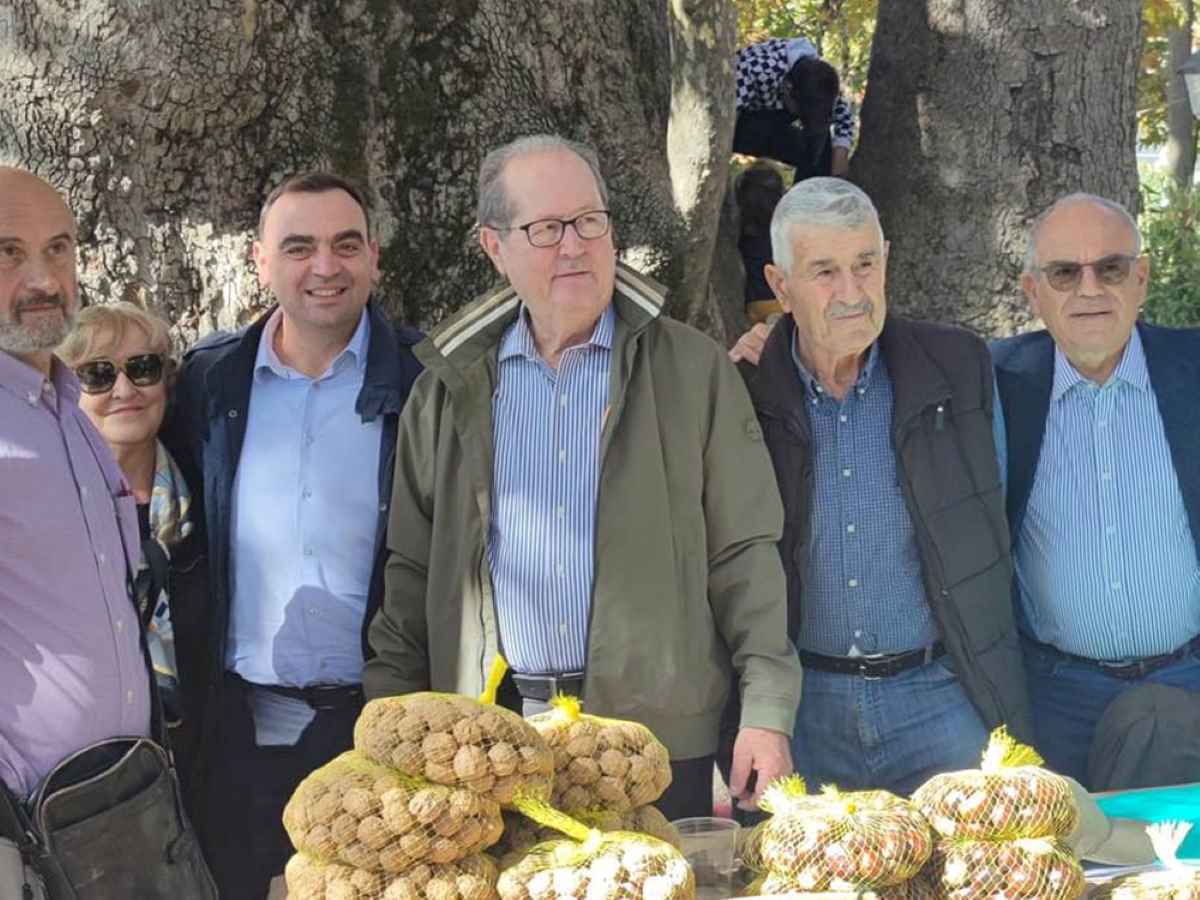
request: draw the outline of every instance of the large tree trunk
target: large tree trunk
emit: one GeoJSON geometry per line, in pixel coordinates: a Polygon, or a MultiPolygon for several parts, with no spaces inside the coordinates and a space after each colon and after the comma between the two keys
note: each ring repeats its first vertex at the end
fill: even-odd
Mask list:
{"type": "Polygon", "coordinates": [[[83,281],[92,299],[135,298],[167,311],[185,337],[241,323],[265,304],[246,258],[260,204],[266,191],[289,172],[320,165],[366,182],[374,204],[384,275],[380,295],[394,313],[427,326],[489,285],[493,277],[473,236],[476,168],[485,151],[520,134],[552,130],[597,145],[612,194],[618,240],[634,263],[689,294],[673,309],[698,315],[695,284],[706,284],[732,125],[732,102],[723,103],[733,41],[734,9],[716,0],[583,0],[560,4],[531,0],[206,0],[77,0],[67,8],[55,0],[8,0],[0,17],[0,159],[33,168],[65,189],[81,226],[83,281]],[[701,110],[705,119],[676,127],[676,115],[701,110]],[[673,79],[673,48],[686,76],[673,79]]]}
{"type": "Polygon", "coordinates": [[[1017,282],[1031,220],[1061,194],[1082,189],[1109,197],[1135,210],[1138,196],[1135,157],[1135,92],[1141,9],[1135,0],[881,0],[862,116],[861,141],[851,172],[876,201],[890,245],[888,296],[893,308],[919,317],[960,323],[987,335],[1009,334],[1028,324],[1030,316],[1017,282]]]}
{"type": "Polygon", "coordinates": [[[1168,33],[1167,88],[1166,92],[1168,137],[1165,152],[1166,167],[1179,187],[1191,186],[1195,165],[1195,122],[1185,82],[1178,70],[1191,55],[1194,20],[1194,9],[1193,0],[1181,0],[1181,20],[1168,33]]]}

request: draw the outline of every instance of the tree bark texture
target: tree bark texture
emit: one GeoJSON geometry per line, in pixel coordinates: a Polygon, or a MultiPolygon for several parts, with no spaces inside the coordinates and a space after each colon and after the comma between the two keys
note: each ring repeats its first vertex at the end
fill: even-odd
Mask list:
{"type": "Polygon", "coordinates": [[[266,304],[247,258],[261,200],[273,185],[293,171],[321,166],[355,178],[368,187],[384,273],[379,295],[393,314],[427,327],[494,282],[473,234],[476,168],[486,151],[521,134],[552,131],[597,145],[612,197],[618,242],[632,263],[681,290],[672,310],[685,317],[701,315],[726,168],[733,114],[731,64],[735,11],[720,0],[438,0],[6,0],[0,11],[0,159],[29,167],[64,189],[80,223],[83,282],[93,300],[132,298],[169,314],[183,338],[243,323],[266,304]]]}
{"type": "Polygon", "coordinates": [[[1165,149],[1165,164],[1176,184],[1181,187],[1191,186],[1195,165],[1195,118],[1192,111],[1184,78],[1177,71],[1185,63],[1192,51],[1192,39],[1194,23],[1194,9],[1193,0],[1182,0],[1180,6],[1181,20],[1168,32],[1167,89],[1167,143],[1165,149]]]}
{"type": "Polygon", "coordinates": [[[1109,197],[1136,211],[1138,192],[1135,158],[1135,76],[1137,72],[1141,5],[1133,0],[881,0],[863,109],[860,144],[851,173],[876,201],[891,248],[888,266],[888,298],[893,309],[922,318],[959,323],[987,335],[1008,335],[1028,325],[1031,315],[1019,289],[1019,275],[1028,229],[1036,215],[1064,193],[1083,190],[1109,197]]]}

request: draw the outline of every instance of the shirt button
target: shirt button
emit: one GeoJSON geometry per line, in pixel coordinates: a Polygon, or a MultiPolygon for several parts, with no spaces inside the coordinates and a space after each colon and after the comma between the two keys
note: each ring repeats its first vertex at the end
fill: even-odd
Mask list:
{"type": "Polygon", "coordinates": [[[857,392],[860,396],[865,394],[866,392],[866,388],[864,387],[858,387],[857,392]]]}
{"type": "Polygon", "coordinates": [[[567,635],[567,625],[564,621],[559,626],[560,634],[567,635]]]}
{"type": "Polygon", "coordinates": [[[1116,530],[1115,526],[1111,525],[1105,527],[1106,534],[1111,535],[1115,534],[1116,530]]]}
{"type": "Polygon", "coordinates": [[[853,578],[848,580],[848,587],[852,588],[856,588],[859,583],[857,579],[853,578]]]}
{"type": "Polygon", "coordinates": [[[102,552],[98,554],[98,559],[99,563],[104,564],[106,563],[106,555],[102,552]]]}
{"type": "Polygon", "coordinates": [[[565,407],[568,405],[568,398],[565,394],[560,397],[560,406],[565,407]]]}
{"type": "Polygon", "coordinates": [[[311,547],[305,547],[303,550],[303,555],[306,557],[310,557],[313,555],[313,551],[311,547]]]}
{"type": "Polygon", "coordinates": [[[127,690],[126,696],[126,700],[127,704],[132,705],[134,701],[134,692],[131,690],[127,690]]]}
{"type": "Polygon", "coordinates": [[[118,633],[123,633],[123,620],[118,619],[115,624],[118,633]]]}
{"type": "Polygon", "coordinates": [[[564,518],[565,512],[565,507],[562,505],[558,505],[556,508],[556,516],[560,519],[564,518]]]}
{"type": "Polygon", "coordinates": [[[87,499],[89,493],[89,489],[85,486],[80,486],[80,492],[81,498],[87,499]]]}
{"type": "Polygon", "coordinates": [[[311,498],[312,494],[311,488],[305,487],[302,492],[302,497],[306,499],[311,498]]]}
{"type": "Polygon", "coordinates": [[[848,534],[854,534],[856,531],[856,525],[852,523],[847,525],[846,529],[848,534]]]}
{"type": "Polygon", "coordinates": [[[565,568],[563,564],[559,563],[556,568],[556,571],[559,576],[563,576],[565,572],[565,568]]]}
{"type": "Polygon", "coordinates": [[[1106,470],[1102,472],[1102,480],[1109,481],[1113,478],[1111,472],[1106,470]]]}
{"type": "Polygon", "coordinates": [[[1106,420],[1101,420],[1097,423],[1098,427],[1102,428],[1106,427],[1108,423],[1107,422],[1106,420]]]}
{"type": "Polygon", "coordinates": [[[38,394],[33,392],[29,392],[26,397],[28,403],[32,406],[36,406],[38,403],[38,394]]]}
{"type": "Polygon", "coordinates": [[[1121,581],[1113,581],[1112,584],[1112,589],[1115,591],[1121,591],[1121,581]]]}
{"type": "Polygon", "coordinates": [[[855,638],[859,638],[863,635],[862,634],[861,630],[855,630],[854,632],[854,636],[855,638]]]}
{"type": "Polygon", "coordinates": [[[819,401],[817,400],[819,399],[814,397],[812,400],[812,404],[815,405],[817,405],[819,401]]]}
{"type": "Polygon", "coordinates": [[[840,422],[844,423],[848,422],[848,416],[842,413],[839,417],[840,422]]]}
{"type": "Polygon", "coordinates": [[[560,463],[565,462],[566,454],[565,448],[558,451],[558,459],[560,463]]]}
{"type": "Polygon", "coordinates": [[[234,419],[238,417],[238,410],[234,409],[227,410],[227,415],[229,418],[234,419]]]}
{"type": "Polygon", "coordinates": [[[847,467],[842,469],[842,475],[847,478],[851,477],[851,472],[852,472],[851,468],[847,467]]]}

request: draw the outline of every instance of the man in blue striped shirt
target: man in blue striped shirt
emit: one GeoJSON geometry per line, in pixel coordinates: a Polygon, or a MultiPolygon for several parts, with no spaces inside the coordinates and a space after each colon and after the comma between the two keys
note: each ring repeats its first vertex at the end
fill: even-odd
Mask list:
{"type": "Polygon", "coordinates": [[[1135,685],[1154,681],[1200,692],[1200,450],[1200,331],[1158,328],[1137,322],[1150,274],[1135,221],[1121,205],[1099,197],[1077,193],[1059,200],[1033,224],[1021,286],[1047,330],[998,342],[992,347],[1003,414],[997,417],[996,442],[1008,483],[1007,505],[1014,545],[1016,591],[1027,639],[1025,653],[1039,749],[1052,767],[1087,784],[1089,751],[1097,721],[1113,699],[1135,685]]]}
{"type": "MultiPolygon", "coordinates": [[[[888,249],[872,202],[859,188],[838,178],[813,178],[795,185],[777,206],[771,224],[773,257],[765,275],[788,314],[767,335],[757,366],[743,369],[774,465],[787,515],[780,550],[788,577],[790,628],[806,672],[793,745],[795,768],[811,783],[910,792],[935,773],[977,765],[989,729],[1004,723],[1021,736],[1028,731],[1028,705],[1010,599],[1011,571],[1001,489],[992,440],[993,375],[984,342],[964,330],[888,316],[885,278],[888,249]]],[[[755,334],[738,344],[741,356],[755,334]]]]}
{"type": "Polygon", "coordinates": [[[401,419],[384,604],[370,631],[376,657],[367,664],[364,681],[368,697],[424,689],[478,692],[498,650],[509,660],[524,712],[539,708],[556,691],[581,694],[587,712],[644,722],[671,751],[673,783],[657,804],[670,817],[710,814],[714,754],[721,711],[734,683],[742,695],[744,712],[735,752],[736,790],[749,803],[748,776],[755,771],[758,788],[791,768],[788,746],[799,690],[799,665],[785,629],[784,580],[776,549],[783,516],[756,421],[737,373],[711,339],[662,315],[664,289],[616,260],[607,194],[594,151],[557,137],[535,135],[489,153],[480,171],[479,214],[482,247],[509,284],[458,312],[417,349],[427,366],[401,419]]]}

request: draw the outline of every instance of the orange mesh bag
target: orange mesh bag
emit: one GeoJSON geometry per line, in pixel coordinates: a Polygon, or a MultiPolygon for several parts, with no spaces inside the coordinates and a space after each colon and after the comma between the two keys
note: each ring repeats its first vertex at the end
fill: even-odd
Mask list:
{"type": "Polygon", "coordinates": [[[561,832],[568,837],[538,843],[501,872],[497,890],[505,900],[695,900],[695,878],[679,849],[653,837],[622,831],[603,833],[538,802],[519,802],[520,811],[539,824],[561,832]]]}
{"type": "Polygon", "coordinates": [[[354,733],[355,749],[372,761],[437,784],[466,788],[508,806],[518,794],[541,798],[549,798],[555,758],[538,732],[515,712],[455,694],[424,692],[369,701],[358,718],[354,733]]]}
{"type": "Polygon", "coordinates": [[[1080,896],[1087,887],[1082,869],[1070,850],[1054,838],[1020,838],[1009,841],[952,840],[940,842],[933,856],[933,873],[941,897],[950,900],[984,900],[988,898],[1036,898],[1040,900],[1071,900],[1080,896]]]}
{"type": "Polygon", "coordinates": [[[345,863],[363,869],[399,873],[423,862],[445,864],[476,854],[498,841],[503,827],[499,807],[492,799],[469,790],[430,784],[371,762],[355,751],[346,752],[308,776],[296,789],[284,810],[283,824],[296,850],[327,860],[345,863]]]}
{"type": "Polygon", "coordinates": [[[770,875],[803,891],[840,891],[893,885],[913,877],[929,859],[933,843],[931,831],[923,816],[910,803],[886,791],[842,792],[827,786],[820,795],[806,795],[803,780],[794,776],[775,781],[764,794],[762,807],[773,815],[764,828],[759,847],[762,864],[770,875]]]}
{"type": "MultiPolygon", "coordinates": [[[[583,824],[603,832],[623,831],[649,835],[680,849],[681,841],[678,831],[655,806],[645,806],[622,813],[599,810],[578,813],[573,816],[583,824]]],[[[493,849],[493,853],[500,859],[502,867],[512,864],[523,854],[538,843],[560,837],[561,833],[555,829],[541,825],[517,813],[506,811],[503,814],[504,832],[500,840],[493,849]]]]}
{"type": "Polygon", "coordinates": [[[967,838],[981,840],[1004,840],[1022,837],[1067,837],[1078,823],[1078,812],[1069,783],[1063,778],[1041,767],[1043,760],[1032,748],[1015,742],[1002,726],[993,732],[979,769],[935,775],[915,792],[911,798],[939,835],[946,838],[967,838]]]}
{"type": "Polygon", "coordinates": [[[361,869],[337,863],[326,863],[312,856],[301,853],[290,858],[285,870],[289,900],[495,900],[498,873],[495,864],[485,856],[471,856],[450,864],[421,864],[402,874],[385,873],[361,869]]]}
{"type": "Polygon", "coordinates": [[[1100,885],[1093,890],[1091,897],[1100,900],[1200,900],[1200,869],[1180,862],[1177,857],[1177,852],[1192,826],[1185,822],[1164,822],[1151,825],[1146,829],[1157,855],[1164,865],[1164,869],[1120,877],[1100,885]]]}
{"type": "Polygon", "coordinates": [[[528,721],[543,736],[554,755],[555,775],[552,805],[569,813],[599,808],[621,812],[652,803],[662,795],[672,780],[668,750],[645,726],[632,722],[585,715],[577,698],[560,696],[552,700],[552,710],[531,717],[528,721]]]}

